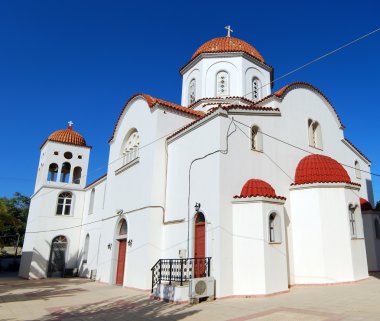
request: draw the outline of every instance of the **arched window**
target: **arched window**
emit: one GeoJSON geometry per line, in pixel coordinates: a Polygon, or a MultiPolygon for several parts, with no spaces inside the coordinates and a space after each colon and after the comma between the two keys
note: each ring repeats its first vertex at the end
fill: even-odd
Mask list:
{"type": "Polygon", "coordinates": [[[360,165],[358,161],[356,160],[354,164],[355,170],[356,178],[361,179],[361,174],[360,165]]]}
{"type": "Polygon", "coordinates": [[[281,219],[279,215],[275,213],[271,213],[269,216],[268,226],[269,228],[269,242],[272,243],[279,243],[282,241],[281,232],[281,219]]]}
{"type": "Polygon", "coordinates": [[[189,100],[189,105],[195,102],[196,100],[196,80],[194,79],[192,79],[189,84],[189,95],[188,102],[189,100]]]}
{"type": "Polygon", "coordinates": [[[375,231],[375,235],[376,239],[380,239],[380,224],[378,219],[375,219],[374,224],[375,231]]]}
{"type": "Polygon", "coordinates": [[[70,163],[66,162],[62,164],[61,173],[60,182],[64,182],[67,183],[69,182],[71,167],[70,163]]]}
{"type": "Polygon", "coordinates": [[[260,129],[257,125],[253,125],[251,128],[251,149],[254,150],[258,151],[262,151],[263,149],[262,133],[260,129]]]}
{"type": "Polygon", "coordinates": [[[216,77],[216,96],[218,97],[229,96],[229,74],[225,71],[219,71],[216,77]]]}
{"type": "Polygon", "coordinates": [[[257,101],[261,99],[261,83],[258,78],[253,78],[252,83],[252,100],[257,101]]]}
{"type": "Polygon", "coordinates": [[[139,150],[140,140],[138,131],[135,128],[127,137],[123,145],[122,151],[123,159],[123,164],[126,164],[132,161],[137,158],[139,154],[139,150]]]}
{"type": "Polygon", "coordinates": [[[323,148],[322,141],[322,135],[321,128],[320,124],[316,121],[309,119],[308,122],[309,142],[309,146],[321,149],[323,148]]]}
{"type": "Polygon", "coordinates": [[[83,254],[83,263],[87,263],[88,257],[89,247],[89,243],[90,239],[89,234],[87,234],[85,240],[83,254]]]}
{"type": "Polygon", "coordinates": [[[82,168],[78,166],[74,168],[73,175],[73,183],[76,184],[80,184],[81,176],[82,172],[82,168]]]}
{"type": "Polygon", "coordinates": [[[94,187],[91,191],[90,197],[89,210],[89,214],[92,214],[94,209],[95,192],[95,189],[94,187]]]}
{"type": "Polygon", "coordinates": [[[124,219],[120,222],[119,235],[126,235],[128,231],[127,227],[127,223],[125,219],[124,219]]]}
{"type": "Polygon", "coordinates": [[[351,234],[351,237],[356,238],[357,236],[356,219],[356,212],[357,206],[353,206],[351,203],[349,206],[349,218],[351,234]]]}
{"type": "Polygon", "coordinates": [[[58,198],[56,214],[59,215],[69,215],[71,214],[72,200],[72,193],[68,192],[63,192],[59,194],[58,198]]]}
{"type": "Polygon", "coordinates": [[[48,176],[47,180],[50,181],[56,181],[58,172],[58,165],[55,163],[53,163],[49,165],[49,169],[48,176]]]}

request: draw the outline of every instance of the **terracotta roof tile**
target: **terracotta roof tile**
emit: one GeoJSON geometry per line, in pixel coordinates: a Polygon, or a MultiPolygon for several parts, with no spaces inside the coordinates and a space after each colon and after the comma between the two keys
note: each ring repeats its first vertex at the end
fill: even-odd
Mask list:
{"type": "Polygon", "coordinates": [[[363,198],[360,198],[360,203],[361,209],[362,211],[366,211],[373,210],[373,208],[371,204],[370,202],[369,204],[369,201],[363,198]]]}
{"type": "Polygon", "coordinates": [[[244,185],[241,191],[240,195],[235,195],[234,197],[235,199],[239,198],[260,197],[265,197],[277,199],[286,200],[286,198],[285,197],[277,196],[274,189],[273,188],[270,184],[262,180],[256,179],[249,179],[244,185]]]}
{"type": "Polygon", "coordinates": [[[72,129],[72,125],[67,127],[69,128],[56,131],[50,135],[46,140],[51,141],[58,142],[73,145],[82,146],[86,146],[87,148],[86,142],[82,135],[72,129]]]}

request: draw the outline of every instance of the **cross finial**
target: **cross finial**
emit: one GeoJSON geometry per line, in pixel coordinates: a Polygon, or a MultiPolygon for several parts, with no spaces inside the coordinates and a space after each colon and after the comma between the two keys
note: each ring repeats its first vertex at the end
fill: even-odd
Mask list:
{"type": "Polygon", "coordinates": [[[230,34],[234,31],[232,30],[230,25],[226,26],[225,28],[227,31],[227,37],[228,37],[232,36],[230,34]]]}
{"type": "Polygon", "coordinates": [[[74,123],[70,120],[68,123],[70,130],[72,127],[72,126],[74,123]]]}

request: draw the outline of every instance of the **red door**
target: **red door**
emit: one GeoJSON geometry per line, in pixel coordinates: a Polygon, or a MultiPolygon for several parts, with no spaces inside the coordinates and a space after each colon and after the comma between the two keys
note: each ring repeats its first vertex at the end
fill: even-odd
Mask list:
{"type": "Polygon", "coordinates": [[[123,240],[119,240],[118,260],[117,266],[116,281],[116,285],[123,285],[124,273],[125,266],[126,250],[126,239],[121,239],[123,240]]]}
{"type": "Polygon", "coordinates": [[[205,273],[205,222],[204,217],[202,214],[197,217],[195,224],[195,228],[194,249],[194,259],[195,257],[194,266],[194,276],[195,278],[199,277],[203,277],[205,273]]]}

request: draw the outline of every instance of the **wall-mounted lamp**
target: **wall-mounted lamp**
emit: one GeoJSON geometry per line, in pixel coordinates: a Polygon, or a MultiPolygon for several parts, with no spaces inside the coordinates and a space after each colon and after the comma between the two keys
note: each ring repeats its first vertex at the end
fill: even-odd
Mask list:
{"type": "Polygon", "coordinates": [[[110,249],[111,251],[112,246],[112,243],[108,243],[107,247],[109,251],[110,249]]]}
{"type": "Polygon", "coordinates": [[[200,209],[201,205],[200,203],[195,203],[195,206],[194,207],[196,212],[198,213],[200,209]]]}
{"type": "Polygon", "coordinates": [[[133,240],[131,239],[129,240],[128,241],[128,246],[131,247],[132,247],[133,243],[133,240]]]}
{"type": "Polygon", "coordinates": [[[116,214],[120,216],[122,215],[124,211],[122,210],[124,209],[116,209],[116,214]]]}

